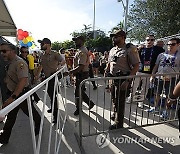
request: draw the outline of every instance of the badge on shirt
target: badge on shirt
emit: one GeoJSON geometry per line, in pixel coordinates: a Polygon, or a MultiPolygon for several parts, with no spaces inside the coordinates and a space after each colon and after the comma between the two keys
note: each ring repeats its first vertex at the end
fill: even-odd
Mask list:
{"type": "Polygon", "coordinates": [[[23,69],[24,68],[24,64],[22,63],[20,63],[19,66],[20,69],[23,69]]]}
{"type": "Polygon", "coordinates": [[[150,61],[144,61],[144,71],[146,72],[150,71],[150,61]]]}

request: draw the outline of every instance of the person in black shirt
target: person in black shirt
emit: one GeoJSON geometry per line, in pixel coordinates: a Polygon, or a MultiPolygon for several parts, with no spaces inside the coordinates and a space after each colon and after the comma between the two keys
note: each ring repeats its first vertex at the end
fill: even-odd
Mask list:
{"type": "MultiPolygon", "coordinates": [[[[154,35],[148,35],[146,38],[145,47],[141,48],[139,51],[139,55],[141,63],[140,64],[138,75],[149,74],[151,74],[153,69],[155,65],[156,60],[159,54],[165,51],[162,47],[156,46],[154,46],[154,43],[155,39],[154,35]]],[[[151,99],[150,98],[151,89],[145,90],[145,86],[150,84],[146,83],[146,79],[142,77],[139,83],[139,87],[138,85],[136,93],[138,94],[143,93],[146,91],[148,91],[147,95],[145,94],[147,99],[151,99]]],[[[143,107],[143,104],[139,102],[139,107],[143,107]]],[[[148,89],[149,87],[146,86],[148,89]]]]}
{"type": "MultiPolygon", "coordinates": [[[[20,48],[20,53],[22,54],[19,55],[27,64],[29,66],[29,61],[27,57],[29,53],[28,48],[23,46],[20,48]]],[[[29,69],[30,77],[31,77],[30,80],[31,80],[30,83],[30,88],[34,82],[33,79],[34,81],[34,73],[32,69],[31,71],[29,67],[29,69]]],[[[32,95],[34,99],[32,99],[33,102],[33,100],[38,103],[41,99],[39,97],[37,94],[38,93],[33,93],[33,95],[32,95]]]]}

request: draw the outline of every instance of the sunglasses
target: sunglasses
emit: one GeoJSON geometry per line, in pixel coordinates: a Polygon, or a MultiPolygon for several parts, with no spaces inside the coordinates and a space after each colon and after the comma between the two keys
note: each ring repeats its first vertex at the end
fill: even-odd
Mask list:
{"type": "Polygon", "coordinates": [[[11,51],[9,50],[0,50],[0,53],[6,53],[7,51],[11,51]]]}
{"type": "Polygon", "coordinates": [[[150,41],[155,41],[155,39],[149,39],[145,40],[149,42],[150,41]]]}
{"type": "Polygon", "coordinates": [[[178,43],[172,43],[170,44],[166,44],[169,46],[174,46],[178,43]]]}

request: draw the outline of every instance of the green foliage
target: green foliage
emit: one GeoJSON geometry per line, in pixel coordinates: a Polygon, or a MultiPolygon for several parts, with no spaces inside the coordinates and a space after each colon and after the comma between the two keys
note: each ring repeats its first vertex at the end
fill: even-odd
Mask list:
{"type": "MultiPolygon", "coordinates": [[[[72,37],[75,37],[80,35],[84,36],[86,40],[85,45],[91,49],[95,49],[102,52],[106,50],[108,50],[112,47],[112,43],[110,38],[106,36],[105,32],[99,29],[100,30],[96,30],[97,38],[95,39],[93,39],[93,33],[91,26],[92,25],[84,25],[86,24],[82,25],[85,27],[80,31],[81,32],[75,31],[71,33],[72,37]]],[[[62,48],[68,49],[73,48],[75,48],[75,45],[73,41],[72,41],[66,40],[68,41],[60,42],[56,42],[52,43],[52,48],[53,50],[57,50],[57,51],[61,49],[62,48]]]]}
{"type": "Polygon", "coordinates": [[[61,43],[57,41],[55,42],[53,42],[52,45],[52,49],[58,51],[62,48],[62,43],[61,43]]]}
{"type": "Polygon", "coordinates": [[[97,51],[101,51],[102,52],[107,50],[111,50],[110,49],[112,46],[112,42],[110,38],[105,36],[99,36],[95,39],[88,39],[85,44],[87,46],[90,48],[93,48],[97,50],[97,51]]]}
{"type": "Polygon", "coordinates": [[[125,28],[124,27],[124,22],[121,22],[121,21],[117,24],[118,25],[114,27],[111,29],[112,30],[108,32],[111,33],[112,33],[117,30],[125,28]]]}
{"type": "Polygon", "coordinates": [[[136,40],[143,41],[146,35],[150,33],[155,35],[158,38],[176,34],[180,32],[180,10],[179,12],[180,4],[180,0],[172,1],[174,0],[135,0],[133,5],[131,5],[131,7],[128,19],[129,35],[127,35],[136,40]]]}

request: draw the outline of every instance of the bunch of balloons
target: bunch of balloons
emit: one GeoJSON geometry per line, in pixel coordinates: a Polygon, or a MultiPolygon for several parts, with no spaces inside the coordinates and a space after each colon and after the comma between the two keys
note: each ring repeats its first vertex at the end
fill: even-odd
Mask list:
{"type": "Polygon", "coordinates": [[[20,46],[22,46],[34,48],[35,47],[34,42],[34,40],[32,36],[31,37],[27,31],[23,31],[22,29],[18,29],[17,34],[17,36],[20,46]]]}

